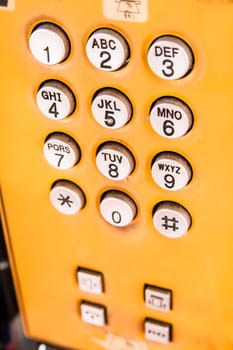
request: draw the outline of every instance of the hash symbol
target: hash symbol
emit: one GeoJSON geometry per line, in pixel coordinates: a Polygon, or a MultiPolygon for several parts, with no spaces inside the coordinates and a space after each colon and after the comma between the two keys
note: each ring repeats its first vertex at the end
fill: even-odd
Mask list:
{"type": "Polygon", "coordinates": [[[163,218],[162,216],[162,220],[164,220],[164,223],[161,225],[166,229],[164,230],[172,229],[174,232],[180,228],[175,224],[178,224],[179,222],[175,217],[171,218],[168,218],[168,217],[166,214],[163,218]],[[173,224],[169,224],[170,221],[173,224]]]}
{"type": "Polygon", "coordinates": [[[61,201],[61,206],[65,205],[65,204],[69,207],[71,208],[72,206],[71,204],[75,203],[71,200],[69,194],[66,198],[63,194],[60,193],[60,197],[57,198],[58,201],[61,201]]]}

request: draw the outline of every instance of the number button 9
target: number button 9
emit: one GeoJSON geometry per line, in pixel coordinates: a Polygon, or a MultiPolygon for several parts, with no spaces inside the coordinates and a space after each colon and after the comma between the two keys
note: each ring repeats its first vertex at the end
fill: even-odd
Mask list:
{"type": "Polygon", "coordinates": [[[49,164],[56,168],[63,170],[71,168],[78,163],[81,157],[81,152],[79,146],[73,138],[66,134],[57,132],[49,135],[46,139],[44,145],[43,149],[44,155],[49,164]]]}
{"type": "Polygon", "coordinates": [[[157,185],[164,189],[172,191],[176,191],[181,189],[185,187],[191,180],[192,176],[192,170],[191,166],[187,160],[180,155],[174,152],[163,152],[157,155],[156,155],[152,162],[151,170],[153,178],[157,185]]]}
{"type": "Polygon", "coordinates": [[[114,190],[106,192],[102,197],[100,204],[100,211],[103,218],[110,224],[114,226],[121,227],[125,227],[129,225],[133,221],[135,217],[137,212],[137,208],[134,202],[129,196],[122,192],[114,190]]]}
{"type": "Polygon", "coordinates": [[[54,120],[61,120],[67,117],[74,112],[76,105],[76,101],[74,95],[70,89],[66,85],[59,81],[54,80],[50,80],[43,83],[40,87],[37,93],[36,99],[37,105],[41,112],[48,118],[54,120]]]}
{"type": "Polygon", "coordinates": [[[86,46],[86,50],[87,56],[91,63],[97,68],[101,70],[108,71],[114,71],[119,69],[125,65],[128,61],[130,54],[130,52],[128,44],[121,34],[111,29],[107,28],[102,28],[93,32],[88,39],[86,46]]]}
{"type": "Polygon", "coordinates": [[[149,48],[148,53],[148,63],[150,67],[155,74],[161,78],[169,80],[174,80],[179,79],[185,76],[190,72],[193,67],[194,63],[194,57],[191,49],[188,44],[181,39],[175,36],[169,35],[165,35],[158,38],[153,42],[149,48]]]}
{"type": "Polygon", "coordinates": [[[34,28],[30,36],[29,43],[29,47],[32,54],[39,62],[48,65],[54,65],[60,63],[65,60],[68,56],[70,51],[70,42],[67,35],[60,27],[52,23],[46,22],[38,25],[34,28]]]}

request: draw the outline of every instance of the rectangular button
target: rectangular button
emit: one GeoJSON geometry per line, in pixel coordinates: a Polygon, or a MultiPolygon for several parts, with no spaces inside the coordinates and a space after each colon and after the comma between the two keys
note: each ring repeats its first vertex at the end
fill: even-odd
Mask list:
{"type": "Polygon", "coordinates": [[[145,336],[146,339],[155,342],[163,344],[168,344],[172,339],[172,326],[171,324],[156,320],[147,318],[149,319],[146,319],[144,324],[145,336]]]}
{"type": "Polygon", "coordinates": [[[153,309],[158,310],[164,312],[169,312],[172,308],[172,291],[167,289],[162,288],[150,285],[145,285],[144,294],[145,303],[147,307],[153,309]]]}
{"type": "Polygon", "coordinates": [[[104,288],[103,285],[103,278],[102,273],[95,271],[83,268],[79,268],[77,272],[78,283],[79,285],[80,290],[90,293],[99,295],[99,294],[103,293],[104,288]]]}
{"type": "Polygon", "coordinates": [[[80,306],[81,312],[81,317],[83,321],[83,322],[100,327],[103,327],[107,322],[106,314],[106,310],[105,306],[88,302],[87,301],[83,301],[80,306]]]}

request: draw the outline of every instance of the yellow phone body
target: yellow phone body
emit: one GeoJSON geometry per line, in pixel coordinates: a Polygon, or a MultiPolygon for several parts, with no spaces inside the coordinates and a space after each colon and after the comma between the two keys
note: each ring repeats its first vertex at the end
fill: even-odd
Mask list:
{"type": "Polygon", "coordinates": [[[25,332],[28,337],[66,349],[99,350],[154,350],[158,349],[179,350],[233,350],[233,233],[232,227],[233,169],[232,155],[233,151],[233,67],[233,4],[230,0],[208,1],[187,0],[143,1],[76,1],[42,0],[38,2],[26,0],[14,1],[0,7],[1,45],[1,78],[0,93],[1,129],[0,133],[1,155],[1,213],[25,332]],[[164,79],[153,72],[148,63],[148,50],[155,39],[165,35],[174,36],[186,41],[193,54],[193,65],[188,73],[179,79],[164,79]],[[192,112],[193,122],[187,134],[176,138],[163,137],[154,131],[148,117],[154,101],[164,96],[171,96],[185,102],[192,112]],[[101,28],[114,30],[127,40],[129,57],[122,67],[113,71],[100,70],[91,63],[86,51],[87,42],[91,34],[101,28]],[[63,62],[52,65],[40,63],[30,51],[29,42],[33,29],[42,22],[53,23],[63,29],[70,41],[69,53],[63,62]],[[104,128],[93,117],[91,107],[96,92],[106,87],[119,90],[130,100],[133,113],[128,123],[119,129],[104,128]],[[151,176],[151,159],[162,152],[172,152],[185,158],[192,167],[192,176],[184,188],[174,191],[158,186],[151,176]],[[75,111],[64,120],[53,120],[45,117],[37,106],[36,95],[41,84],[49,80],[59,80],[71,89],[76,99],[75,111]],[[124,145],[133,154],[134,164],[131,174],[122,180],[116,181],[103,175],[96,167],[96,153],[99,147],[109,141],[124,145]],[[176,238],[163,236],[153,225],[153,210],[159,202],[177,202],[188,211],[191,219],[186,234],[176,238]],[[77,164],[65,171],[54,167],[44,158],[43,149],[46,138],[54,132],[64,133],[72,137],[80,146],[80,158],[77,164]],[[131,223],[125,227],[118,227],[105,221],[100,212],[100,203],[104,192],[111,190],[123,192],[132,198],[136,206],[136,212],[131,223]],[[76,215],[64,215],[53,207],[49,196],[52,185],[59,180],[73,181],[82,191],[85,198],[82,209],[76,215]],[[76,274],[82,269],[101,278],[102,291],[99,295],[81,289],[76,274]],[[169,298],[169,310],[153,309],[146,305],[145,288],[156,287],[169,298]],[[90,324],[84,321],[80,307],[82,303],[96,307],[104,319],[104,325],[90,324]],[[146,319],[160,327],[165,341],[144,335],[146,319]],[[132,7],[140,11],[133,13],[132,7]]]}

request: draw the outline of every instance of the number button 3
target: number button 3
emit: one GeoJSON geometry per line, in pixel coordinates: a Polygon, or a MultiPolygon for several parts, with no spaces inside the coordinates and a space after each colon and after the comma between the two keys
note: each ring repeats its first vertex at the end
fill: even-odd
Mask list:
{"type": "Polygon", "coordinates": [[[44,155],[49,164],[56,168],[63,170],[68,169],[72,167],[79,162],[81,156],[81,152],[79,147],[75,140],[68,135],[63,133],[58,133],[58,132],[49,135],[45,141],[43,149],[44,155]]]}
{"type": "Polygon", "coordinates": [[[175,36],[171,35],[165,35],[156,39],[151,45],[148,51],[148,63],[150,67],[155,74],[161,78],[169,80],[174,80],[179,79],[187,75],[191,70],[193,66],[194,62],[194,57],[191,49],[188,44],[181,39],[175,36]]]}

